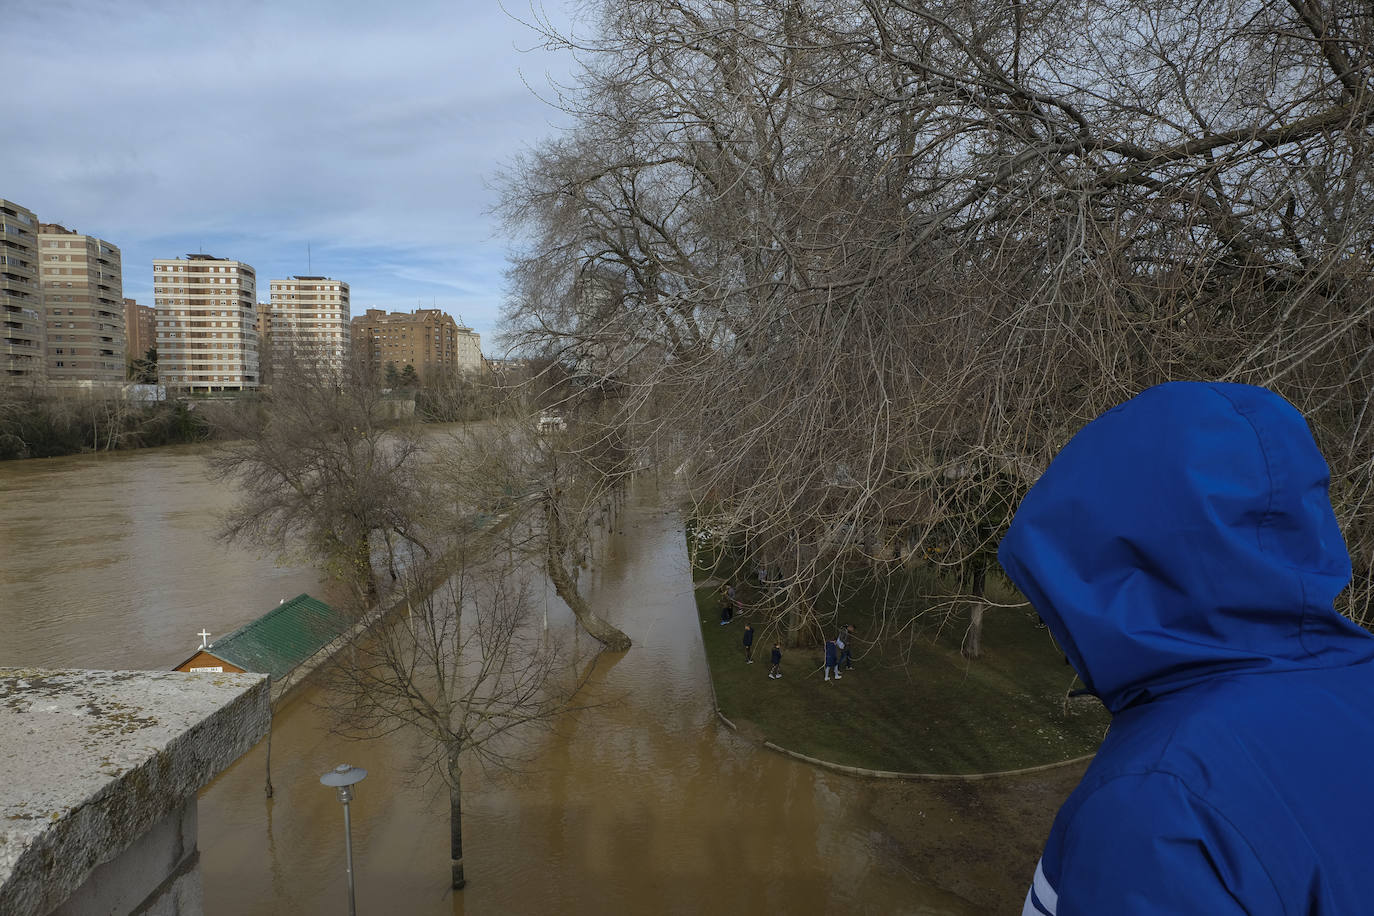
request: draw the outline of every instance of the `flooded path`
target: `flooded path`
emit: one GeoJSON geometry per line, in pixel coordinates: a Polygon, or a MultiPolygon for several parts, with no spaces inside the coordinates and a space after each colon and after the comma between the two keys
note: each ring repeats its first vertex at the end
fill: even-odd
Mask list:
{"type": "MultiPolygon", "coordinates": [[[[714,714],[680,520],[643,500],[631,505],[589,590],[592,603],[635,641],[630,653],[598,662],[585,699],[598,706],[566,719],[547,739],[535,763],[516,777],[496,780],[465,773],[465,850],[468,887],[455,895],[448,891],[447,792],[436,781],[425,787],[404,778],[413,748],[405,742],[357,743],[330,736],[320,692],[307,693],[279,715],[272,749],[275,796],[269,803],[262,794],[265,747],[258,747],[202,794],[200,817],[207,913],[338,913],[344,902],[342,808],[317,776],[342,761],[369,769],[352,809],[359,913],[972,913],[958,898],[922,884],[866,816],[866,785],[761,750],[720,725],[714,714]]],[[[570,632],[571,622],[550,599],[551,626],[570,632]]],[[[766,666],[759,666],[759,688],[767,690],[766,666]]]]}
{"type": "MultiPolygon", "coordinates": [[[[416,749],[406,736],[366,744],[331,736],[322,693],[309,687],[276,715],[271,746],[275,798],[264,798],[265,742],[202,792],[198,830],[207,914],[340,913],[345,909],[342,808],[317,777],[342,761],[369,769],[352,805],[359,913],[803,913],[966,914],[1024,892],[1005,873],[1033,870],[1038,839],[1017,847],[1004,839],[1017,831],[1039,838],[1067,787],[1008,791],[1000,808],[993,792],[873,783],[819,770],[761,749],[722,726],[715,717],[680,520],[645,492],[629,506],[585,588],[595,607],[632,637],[635,647],[621,657],[599,659],[585,696],[594,707],[560,721],[541,741],[534,763],[513,777],[487,778],[474,768],[464,775],[466,890],[448,890],[447,791],[438,781],[411,774],[416,749]],[[976,909],[934,883],[985,901],[976,909]],[[1010,887],[979,897],[998,881],[1010,887]]],[[[325,593],[317,573],[216,543],[217,518],[234,493],[208,476],[204,446],[0,464],[0,665],[167,669],[191,653],[201,627],[222,635],[299,592],[325,593]]],[[[550,593],[546,599],[554,635],[579,639],[563,604],[550,593]]],[[[767,690],[766,666],[757,666],[760,689],[767,690]]]]}

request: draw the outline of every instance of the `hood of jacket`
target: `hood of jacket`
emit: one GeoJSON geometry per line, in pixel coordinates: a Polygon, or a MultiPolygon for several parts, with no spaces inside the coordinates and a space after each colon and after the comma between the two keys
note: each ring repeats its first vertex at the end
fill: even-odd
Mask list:
{"type": "Polygon", "coordinates": [[[1329,470],[1301,414],[1280,395],[1249,385],[1174,382],[1149,389],[1086,425],[1061,451],[1024,499],[998,551],[1002,567],[1046,622],[1069,661],[1087,686],[1112,711],[1230,673],[1349,665],[1374,658],[1374,638],[1334,610],[1333,600],[1351,579],[1351,561],[1328,498],[1329,470]]]}

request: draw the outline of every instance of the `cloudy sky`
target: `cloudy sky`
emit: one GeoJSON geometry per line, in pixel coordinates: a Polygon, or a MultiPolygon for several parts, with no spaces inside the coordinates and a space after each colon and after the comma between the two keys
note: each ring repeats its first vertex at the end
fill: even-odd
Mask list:
{"type": "MultiPolygon", "coordinates": [[[[8,90],[0,107],[5,113],[0,150],[0,195],[33,210],[40,219],[103,238],[122,248],[125,295],[152,305],[152,260],[200,251],[247,262],[256,269],[262,301],[270,279],[310,272],[349,282],[354,314],[373,306],[400,311],[437,304],[491,340],[503,297],[504,258],[510,244],[491,215],[493,173],[515,154],[560,129],[561,113],[537,97],[572,70],[572,60],[540,49],[538,37],[509,14],[529,18],[528,0],[474,0],[367,0],[191,0],[1,0],[8,90]]],[[[540,8],[554,23],[566,24],[563,0],[549,0],[540,8]]]]}

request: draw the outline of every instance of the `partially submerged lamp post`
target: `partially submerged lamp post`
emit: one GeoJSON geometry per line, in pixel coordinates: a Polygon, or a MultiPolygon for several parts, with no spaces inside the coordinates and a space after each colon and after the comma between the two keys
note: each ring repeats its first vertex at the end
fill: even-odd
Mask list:
{"type": "Polygon", "coordinates": [[[367,776],[367,770],[345,764],[342,764],[320,777],[320,782],[327,786],[331,786],[337,789],[339,799],[343,806],[345,827],[346,870],[348,885],[348,916],[355,916],[356,912],[351,842],[351,828],[349,804],[353,796],[353,786],[367,776]]]}

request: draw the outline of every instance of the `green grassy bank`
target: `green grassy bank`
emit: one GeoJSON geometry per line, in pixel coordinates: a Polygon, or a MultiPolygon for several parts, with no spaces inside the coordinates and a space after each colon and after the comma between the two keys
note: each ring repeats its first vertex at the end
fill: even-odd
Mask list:
{"type": "Polygon", "coordinates": [[[719,585],[714,582],[697,587],[696,598],[705,644],[720,710],[746,734],[801,753],[845,765],[906,772],[971,773],[1017,769],[1065,760],[1095,751],[1110,719],[1094,699],[1063,700],[1074,676],[1046,632],[1026,609],[990,608],[983,627],[983,657],[971,662],[959,652],[967,621],[916,622],[908,633],[880,640],[872,606],[857,598],[840,610],[840,619],[856,626],[855,669],[836,681],[823,681],[823,646],[783,649],[782,679],[768,679],[768,658],[775,636],[761,626],[762,615],[737,614],[731,624],[719,626],[719,585]],[[744,664],[741,632],[748,621],[755,625],[754,665],[744,664]]]}

